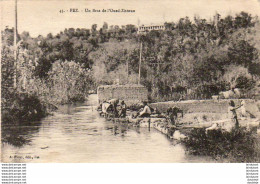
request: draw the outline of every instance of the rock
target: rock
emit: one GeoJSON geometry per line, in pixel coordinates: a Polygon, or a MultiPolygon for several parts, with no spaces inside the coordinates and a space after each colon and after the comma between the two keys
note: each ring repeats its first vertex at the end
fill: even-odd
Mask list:
{"type": "Polygon", "coordinates": [[[218,123],[214,123],[211,127],[207,128],[206,129],[206,133],[210,130],[215,130],[219,128],[220,128],[218,123]]]}
{"type": "Polygon", "coordinates": [[[219,95],[213,95],[212,98],[214,100],[218,100],[219,99],[219,95]]]}
{"type": "Polygon", "coordinates": [[[179,130],[176,130],[173,134],[173,139],[180,140],[185,138],[187,137],[183,134],[181,134],[179,130]]]}
{"type": "Polygon", "coordinates": [[[257,129],[257,134],[260,135],[260,128],[257,129]]]}
{"type": "Polygon", "coordinates": [[[46,146],[45,147],[41,147],[41,149],[46,149],[50,147],[46,146]]]}
{"type": "Polygon", "coordinates": [[[240,98],[242,93],[241,92],[239,88],[235,88],[234,91],[236,98],[240,98]]]}

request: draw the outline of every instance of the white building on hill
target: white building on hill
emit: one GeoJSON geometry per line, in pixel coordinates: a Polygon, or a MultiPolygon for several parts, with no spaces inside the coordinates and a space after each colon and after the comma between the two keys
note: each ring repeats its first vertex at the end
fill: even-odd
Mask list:
{"type": "Polygon", "coordinates": [[[165,28],[164,24],[152,24],[148,25],[142,25],[138,27],[138,34],[143,33],[144,33],[154,30],[165,30],[165,28]]]}

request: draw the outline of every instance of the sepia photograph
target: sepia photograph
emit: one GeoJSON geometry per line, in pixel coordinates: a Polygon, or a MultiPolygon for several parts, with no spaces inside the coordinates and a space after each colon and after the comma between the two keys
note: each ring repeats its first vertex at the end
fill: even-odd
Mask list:
{"type": "Polygon", "coordinates": [[[1,30],[1,163],[260,163],[260,0],[139,0],[101,0],[97,1],[87,0],[2,0],[0,4],[1,30]]]}

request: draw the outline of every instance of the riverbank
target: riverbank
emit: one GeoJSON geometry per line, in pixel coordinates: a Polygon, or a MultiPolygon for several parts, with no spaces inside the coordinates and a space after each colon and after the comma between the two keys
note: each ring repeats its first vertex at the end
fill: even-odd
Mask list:
{"type": "Polygon", "coordinates": [[[60,106],[58,110],[54,112],[52,116],[48,116],[37,122],[30,122],[27,124],[20,124],[16,126],[4,126],[5,134],[2,136],[6,138],[2,145],[2,162],[15,163],[81,163],[191,163],[214,162],[209,157],[186,155],[185,153],[184,146],[168,139],[161,133],[154,129],[141,128],[125,125],[121,125],[108,121],[98,115],[98,113],[93,106],[96,105],[95,96],[90,95],[87,102],[60,106]],[[27,159],[26,156],[31,156],[35,159],[27,159]]]}
{"type": "MultiPolygon", "coordinates": [[[[250,126],[231,127],[231,129],[227,130],[220,126],[213,129],[208,129],[202,126],[197,126],[197,124],[184,124],[170,125],[166,118],[133,118],[129,117],[128,119],[114,119],[114,123],[127,124],[134,127],[138,127],[151,130],[154,129],[163,134],[171,140],[180,143],[185,146],[185,150],[187,155],[202,156],[209,157],[219,162],[235,162],[239,163],[252,162],[259,162],[260,156],[260,143],[259,126],[259,122],[250,126]]],[[[228,123],[231,124],[231,121],[228,123]]]]}
{"type": "MultiPolygon", "coordinates": [[[[177,102],[162,102],[151,104],[152,107],[165,114],[167,109],[170,107],[177,107],[183,110],[184,114],[183,118],[179,116],[176,125],[171,125],[169,119],[152,117],[148,118],[132,118],[131,115],[121,122],[127,122],[134,126],[151,129],[155,129],[165,135],[170,139],[178,141],[185,146],[186,152],[190,155],[208,156],[215,160],[222,162],[259,162],[260,154],[260,139],[259,132],[260,128],[259,111],[259,101],[249,99],[245,99],[246,108],[248,112],[250,112],[248,117],[243,117],[239,116],[239,127],[235,127],[232,122],[227,113],[228,105],[229,100],[221,100],[217,101],[213,100],[197,100],[177,102]]],[[[237,105],[241,102],[238,99],[233,101],[235,101],[237,105]]],[[[121,121],[118,118],[116,122],[121,121]]],[[[240,115],[239,110],[237,115],[240,115]]]]}

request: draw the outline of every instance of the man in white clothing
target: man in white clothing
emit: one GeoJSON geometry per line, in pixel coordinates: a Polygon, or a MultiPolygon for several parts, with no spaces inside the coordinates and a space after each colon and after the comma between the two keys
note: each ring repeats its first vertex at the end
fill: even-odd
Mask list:
{"type": "Polygon", "coordinates": [[[151,114],[151,110],[147,103],[147,102],[142,103],[144,104],[144,109],[139,113],[139,117],[150,117],[151,114]]]}

